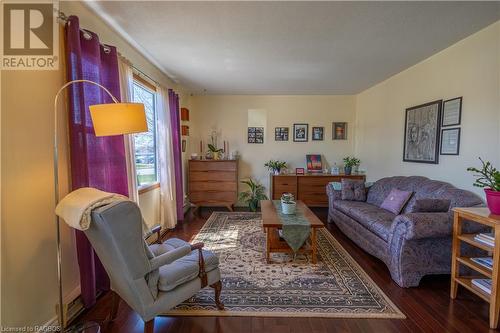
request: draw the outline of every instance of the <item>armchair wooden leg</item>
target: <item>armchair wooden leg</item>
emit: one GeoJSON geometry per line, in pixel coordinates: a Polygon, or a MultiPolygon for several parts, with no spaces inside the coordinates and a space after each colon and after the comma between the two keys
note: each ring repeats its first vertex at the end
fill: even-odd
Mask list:
{"type": "Polygon", "coordinates": [[[155,319],[153,317],[153,319],[144,323],[144,333],[154,333],[154,323],[155,319]]]}
{"type": "Polygon", "coordinates": [[[110,318],[109,316],[110,321],[114,321],[116,319],[119,307],[120,301],[121,300],[119,295],[116,292],[112,291],[112,302],[110,314],[110,318]]]}
{"type": "Polygon", "coordinates": [[[219,310],[224,310],[224,304],[221,302],[220,297],[222,289],[222,285],[221,281],[219,281],[215,283],[209,286],[213,288],[214,288],[215,294],[215,301],[216,305],[219,310]]]}

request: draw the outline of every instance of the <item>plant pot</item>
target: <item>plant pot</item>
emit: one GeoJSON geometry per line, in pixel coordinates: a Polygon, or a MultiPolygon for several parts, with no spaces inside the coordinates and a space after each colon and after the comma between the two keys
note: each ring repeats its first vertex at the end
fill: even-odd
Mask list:
{"type": "Polygon", "coordinates": [[[499,215],[500,215],[500,191],[494,191],[490,189],[485,189],[487,204],[492,214],[499,215]]]}
{"type": "Polygon", "coordinates": [[[255,212],[256,212],[258,207],[259,201],[257,200],[251,200],[249,203],[249,207],[250,211],[255,212]]]}
{"type": "Polygon", "coordinates": [[[215,160],[219,160],[220,158],[220,153],[218,152],[214,152],[212,153],[213,155],[213,159],[215,160]]]}
{"type": "Polygon", "coordinates": [[[282,213],[288,215],[290,215],[295,214],[296,208],[296,202],[288,202],[290,203],[281,202],[282,213]]]}
{"type": "Polygon", "coordinates": [[[347,167],[344,167],[344,171],[345,175],[351,175],[352,171],[352,167],[348,166],[350,167],[345,166],[347,167]]]}
{"type": "Polygon", "coordinates": [[[280,171],[281,170],[277,169],[273,171],[274,175],[280,175],[280,171]]]}

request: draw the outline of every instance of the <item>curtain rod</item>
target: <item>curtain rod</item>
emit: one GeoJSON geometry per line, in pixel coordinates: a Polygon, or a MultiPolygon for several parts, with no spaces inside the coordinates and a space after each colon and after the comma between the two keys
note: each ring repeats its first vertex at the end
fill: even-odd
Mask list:
{"type": "MultiPolygon", "coordinates": [[[[155,84],[159,86],[161,86],[161,84],[154,79],[143,71],[135,66],[124,56],[119,52],[118,51],[118,55],[128,63],[132,68],[140,74],[144,76],[155,84]]],[[[61,22],[67,23],[69,19],[64,12],[61,11],[56,9],[57,17],[61,22]]],[[[80,29],[81,31],[86,32],[86,30],[82,29],[80,29]]]]}

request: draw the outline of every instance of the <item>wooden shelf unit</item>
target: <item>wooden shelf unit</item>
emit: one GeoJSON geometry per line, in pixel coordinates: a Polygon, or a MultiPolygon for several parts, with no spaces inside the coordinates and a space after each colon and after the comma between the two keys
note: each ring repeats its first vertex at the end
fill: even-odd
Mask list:
{"type": "Polygon", "coordinates": [[[488,208],[484,207],[478,208],[454,208],[454,219],[453,230],[452,253],[451,282],[450,298],[455,299],[457,295],[458,286],[461,285],[490,304],[489,313],[489,320],[490,328],[496,329],[498,325],[500,306],[499,274],[500,262],[500,216],[491,214],[488,208]],[[474,240],[475,234],[462,234],[462,224],[463,220],[471,221],[491,227],[495,238],[494,246],[490,246],[474,240]],[[467,257],[461,256],[460,249],[460,242],[464,242],[492,254],[493,262],[493,270],[476,263],[467,257]],[[492,286],[491,295],[472,285],[472,279],[476,278],[490,278],[492,281],[492,286]],[[481,275],[482,276],[459,276],[459,268],[460,264],[465,265],[481,275]]]}
{"type": "Polygon", "coordinates": [[[342,178],[365,180],[365,175],[359,174],[346,175],[342,174],[338,175],[308,173],[306,174],[289,174],[271,175],[270,183],[271,187],[270,191],[272,200],[280,200],[282,193],[291,193],[294,195],[295,199],[303,201],[308,207],[328,207],[328,197],[326,193],[326,185],[331,182],[340,182],[342,178]]]}

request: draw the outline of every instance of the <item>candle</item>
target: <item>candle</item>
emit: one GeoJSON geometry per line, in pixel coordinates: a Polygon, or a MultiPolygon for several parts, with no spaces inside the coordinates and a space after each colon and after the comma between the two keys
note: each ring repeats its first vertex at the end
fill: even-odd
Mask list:
{"type": "Polygon", "coordinates": [[[203,152],[203,147],[202,140],[200,140],[200,153],[202,156],[203,152]]]}

